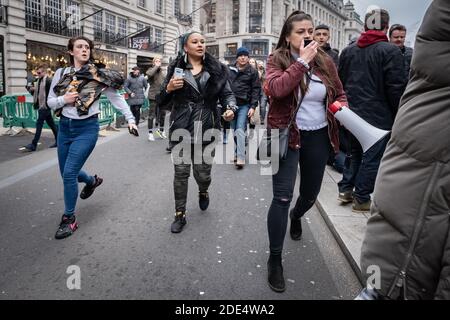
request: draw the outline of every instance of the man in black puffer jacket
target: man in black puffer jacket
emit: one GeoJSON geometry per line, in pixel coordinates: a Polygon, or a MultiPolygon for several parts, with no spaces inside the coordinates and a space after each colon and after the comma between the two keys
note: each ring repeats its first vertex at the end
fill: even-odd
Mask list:
{"type": "MultiPolygon", "coordinates": [[[[375,127],[386,130],[391,130],[399,106],[399,102],[407,83],[404,71],[404,59],[399,48],[393,44],[388,42],[387,33],[389,29],[389,13],[385,10],[375,10],[366,14],[365,23],[365,31],[357,42],[344,49],[340,57],[339,74],[348,98],[349,106],[356,114],[375,127]]],[[[343,178],[339,183],[339,200],[345,203],[353,201],[353,212],[369,212],[371,201],[370,195],[373,191],[380,161],[385,149],[388,138],[375,145],[364,154],[360,144],[357,139],[350,134],[351,154],[350,166],[344,169],[343,178]]]]}

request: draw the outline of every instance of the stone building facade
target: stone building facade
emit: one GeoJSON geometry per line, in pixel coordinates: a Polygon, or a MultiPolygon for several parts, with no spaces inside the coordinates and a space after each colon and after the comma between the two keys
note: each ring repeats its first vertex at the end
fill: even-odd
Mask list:
{"type": "Polygon", "coordinates": [[[94,40],[96,57],[109,67],[127,74],[133,65],[138,65],[145,72],[154,57],[162,57],[164,61],[176,54],[178,36],[189,29],[199,29],[200,11],[190,15],[200,5],[201,0],[32,0],[0,0],[1,8],[0,14],[1,82],[0,95],[23,93],[32,69],[37,65],[43,63],[54,69],[66,65],[69,59],[66,49],[68,40],[73,36],[82,35],[94,40]],[[131,43],[133,35],[137,38],[131,43]]]}
{"type": "MultiPolygon", "coordinates": [[[[253,58],[265,61],[268,55],[275,47],[283,24],[287,16],[294,10],[302,10],[312,15],[315,25],[326,24],[330,27],[331,38],[330,43],[332,47],[341,50],[347,45],[346,36],[347,21],[349,14],[342,0],[213,0],[211,6],[205,6],[204,11],[200,18],[200,27],[207,37],[208,51],[220,59],[230,62],[234,61],[236,49],[245,45],[250,51],[253,58]]],[[[207,4],[210,0],[202,0],[207,4]]]]}
{"type": "Polygon", "coordinates": [[[353,2],[348,1],[344,6],[344,10],[347,17],[345,32],[345,43],[349,43],[353,41],[358,38],[360,34],[364,31],[364,23],[359,15],[355,10],[353,2]]]}

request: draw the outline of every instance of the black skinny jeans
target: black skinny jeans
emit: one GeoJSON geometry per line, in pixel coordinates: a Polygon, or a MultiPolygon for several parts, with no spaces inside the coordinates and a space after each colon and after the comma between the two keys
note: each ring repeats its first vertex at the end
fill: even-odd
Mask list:
{"type": "Polygon", "coordinates": [[[133,105],[129,107],[135,119],[136,126],[137,125],[138,125],[140,121],[141,105],[133,105]]]}
{"type": "Polygon", "coordinates": [[[297,174],[297,169],[300,165],[300,192],[294,208],[294,219],[298,219],[304,215],[314,204],[319,193],[321,186],[325,169],[331,148],[330,140],[328,134],[328,128],[326,127],[316,131],[303,131],[300,133],[301,137],[301,148],[298,150],[289,149],[287,159],[284,161],[280,160],[279,170],[273,177],[273,199],[268,213],[268,217],[267,221],[271,254],[281,254],[287,227],[289,208],[292,200],[297,174]]]}

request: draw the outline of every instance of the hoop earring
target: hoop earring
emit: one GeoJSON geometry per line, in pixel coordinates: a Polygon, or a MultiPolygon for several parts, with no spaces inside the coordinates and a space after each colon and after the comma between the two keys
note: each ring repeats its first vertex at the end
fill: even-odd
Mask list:
{"type": "Polygon", "coordinates": [[[184,61],[186,65],[188,62],[188,55],[186,51],[184,53],[184,61]]]}
{"type": "Polygon", "coordinates": [[[204,63],[206,57],[206,53],[205,53],[202,58],[203,60],[204,63]]]}

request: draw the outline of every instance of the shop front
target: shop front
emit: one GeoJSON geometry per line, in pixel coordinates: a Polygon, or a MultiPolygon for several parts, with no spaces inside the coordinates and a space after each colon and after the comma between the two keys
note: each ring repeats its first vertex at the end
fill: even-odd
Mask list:
{"type": "MultiPolygon", "coordinates": [[[[27,47],[27,71],[29,75],[40,65],[46,65],[50,70],[54,71],[62,67],[66,67],[70,65],[70,59],[66,47],[57,45],[32,41],[27,41],[26,45],[27,47]]],[[[93,54],[95,60],[106,65],[107,68],[121,72],[125,76],[127,73],[127,55],[123,53],[107,51],[106,50],[94,49],[93,54]]]]}

